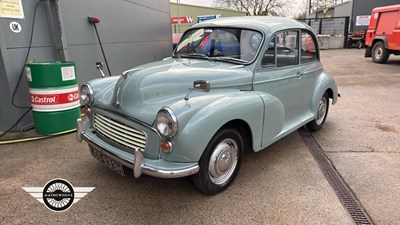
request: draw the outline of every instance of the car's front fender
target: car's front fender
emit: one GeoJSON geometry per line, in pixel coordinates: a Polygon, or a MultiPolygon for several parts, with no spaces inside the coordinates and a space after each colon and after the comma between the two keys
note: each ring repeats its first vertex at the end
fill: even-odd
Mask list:
{"type": "Polygon", "coordinates": [[[166,160],[178,162],[188,162],[199,161],[204,150],[209,142],[219,129],[232,120],[240,120],[245,122],[249,126],[253,136],[253,145],[260,145],[262,131],[264,111],[264,104],[262,99],[257,93],[250,91],[236,91],[227,93],[221,96],[221,93],[212,95],[212,94],[190,99],[186,102],[182,101],[173,105],[172,108],[177,114],[179,125],[179,133],[173,140],[173,151],[169,153],[162,153],[161,157],[166,160]],[[202,105],[198,108],[196,105],[202,105]],[[185,110],[181,110],[184,106],[185,110]]]}
{"type": "Polygon", "coordinates": [[[116,83],[120,78],[120,76],[112,76],[110,77],[100,78],[92,80],[86,83],[88,83],[92,87],[94,94],[97,94],[111,85],[115,85],[116,83]]]}
{"type": "Polygon", "coordinates": [[[95,104],[98,102],[104,104],[104,102],[111,102],[113,90],[113,88],[120,78],[120,76],[113,76],[109,77],[101,78],[87,82],[91,87],[93,91],[95,104]]]}

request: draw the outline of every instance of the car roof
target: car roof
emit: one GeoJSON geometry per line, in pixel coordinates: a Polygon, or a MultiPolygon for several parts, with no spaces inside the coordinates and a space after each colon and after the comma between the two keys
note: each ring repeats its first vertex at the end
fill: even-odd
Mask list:
{"type": "Polygon", "coordinates": [[[216,19],[208,20],[194,25],[190,28],[216,27],[226,27],[239,28],[252,29],[262,31],[267,35],[271,34],[279,30],[292,29],[306,29],[312,31],[310,27],[304,23],[296,20],[282,17],[262,16],[245,16],[241,17],[228,17],[216,19]]]}

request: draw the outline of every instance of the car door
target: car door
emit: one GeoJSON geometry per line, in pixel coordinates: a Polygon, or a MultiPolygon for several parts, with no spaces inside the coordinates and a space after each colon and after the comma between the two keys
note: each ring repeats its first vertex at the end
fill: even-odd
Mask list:
{"type": "Polygon", "coordinates": [[[254,91],[263,92],[280,102],[283,109],[282,111],[283,115],[271,115],[270,105],[266,102],[271,100],[266,98],[264,121],[262,144],[264,146],[269,144],[276,137],[297,126],[304,121],[309,110],[311,96],[311,92],[309,82],[311,82],[310,78],[304,76],[304,68],[300,65],[299,42],[301,33],[300,30],[286,30],[275,33],[271,38],[267,45],[260,65],[256,71],[254,77],[254,91]],[[280,128],[271,130],[271,124],[276,127],[277,123],[281,123],[280,128]]]}
{"type": "Polygon", "coordinates": [[[311,31],[307,30],[301,30],[300,54],[300,58],[301,70],[303,74],[302,79],[302,84],[306,92],[305,94],[308,96],[307,101],[310,103],[304,105],[305,109],[305,117],[313,117],[315,113],[312,111],[311,106],[312,97],[314,93],[315,87],[316,89],[317,76],[321,73],[323,69],[322,65],[319,60],[319,54],[317,46],[317,40],[315,36],[311,31]]]}

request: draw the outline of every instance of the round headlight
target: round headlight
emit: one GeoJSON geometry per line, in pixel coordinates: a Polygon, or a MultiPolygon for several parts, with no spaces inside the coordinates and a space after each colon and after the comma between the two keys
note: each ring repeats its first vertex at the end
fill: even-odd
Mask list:
{"type": "Polygon", "coordinates": [[[89,84],[85,84],[81,86],[80,91],[80,95],[81,103],[85,105],[90,105],[93,101],[93,91],[90,85],[89,84]]]}
{"type": "Polygon", "coordinates": [[[158,112],[156,120],[156,126],[158,131],[164,136],[168,137],[172,137],[177,134],[178,128],[178,124],[177,119],[175,115],[172,110],[166,107],[164,107],[158,112]]]}

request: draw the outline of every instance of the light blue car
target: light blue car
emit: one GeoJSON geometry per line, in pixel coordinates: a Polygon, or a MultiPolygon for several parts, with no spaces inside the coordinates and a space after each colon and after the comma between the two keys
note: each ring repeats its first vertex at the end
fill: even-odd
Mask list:
{"type": "Polygon", "coordinates": [[[195,25],[184,33],[172,56],[161,61],[138,66],[117,76],[89,81],[81,87],[81,99],[84,105],[88,120],[78,120],[77,140],[86,141],[93,156],[122,176],[132,172],[137,179],[142,174],[163,178],[175,178],[192,176],[195,185],[201,192],[212,195],[225,190],[234,180],[239,170],[245,151],[260,151],[285,136],[303,126],[312,131],[321,129],[327,117],[330,100],[334,105],[338,97],[337,87],[332,77],[325,73],[321,64],[317,39],[309,26],[291,19],[271,17],[232,17],[207,21],[195,25]]]}

